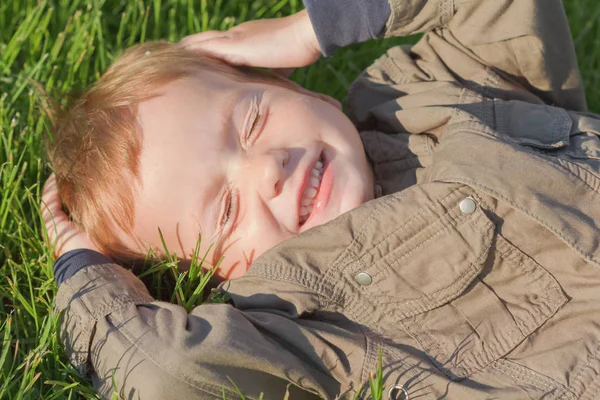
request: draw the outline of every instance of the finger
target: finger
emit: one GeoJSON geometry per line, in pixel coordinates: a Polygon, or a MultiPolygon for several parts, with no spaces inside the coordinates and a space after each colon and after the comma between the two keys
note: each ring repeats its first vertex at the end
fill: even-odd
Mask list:
{"type": "Polygon", "coordinates": [[[43,193],[44,193],[54,187],[57,186],[57,183],[55,174],[51,174],[46,181],[43,188],[43,193]]]}
{"type": "Polygon", "coordinates": [[[58,188],[55,177],[50,177],[44,186],[41,202],[41,207],[42,215],[45,221],[50,218],[54,218],[59,217],[62,215],[66,216],[62,210],[62,202],[58,190],[58,188]]]}
{"type": "Polygon", "coordinates": [[[185,46],[187,46],[209,40],[228,35],[227,34],[226,31],[222,31],[212,30],[210,31],[206,31],[199,33],[187,36],[181,39],[180,43],[185,46]]]}
{"type": "Polygon", "coordinates": [[[59,236],[57,232],[61,231],[69,221],[67,216],[62,209],[62,201],[61,201],[55,176],[51,175],[44,185],[41,203],[42,218],[48,233],[48,238],[52,243],[59,236]]]}
{"type": "Polygon", "coordinates": [[[58,190],[55,176],[51,175],[45,183],[43,189],[41,201],[41,209],[44,222],[46,222],[48,218],[52,218],[52,210],[56,208],[56,197],[58,197],[58,190]]]}
{"type": "Polygon", "coordinates": [[[45,226],[47,235],[45,238],[47,246],[54,249],[53,255],[55,259],[70,250],[81,248],[89,249],[99,251],[99,250],[86,234],[82,232],[78,226],[73,222],[69,218],[63,210],[57,182],[55,176],[52,175],[45,183],[42,196],[41,203],[42,218],[45,226]]]}
{"type": "Polygon", "coordinates": [[[228,63],[236,65],[245,65],[245,52],[248,51],[247,46],[244,46],[239,40],[235,40],[230,36],[219,36],[211,39],[200,41],[191,41],[183,45],[189,50],[207,53],[214,57],[222,60],[228,63]]]}

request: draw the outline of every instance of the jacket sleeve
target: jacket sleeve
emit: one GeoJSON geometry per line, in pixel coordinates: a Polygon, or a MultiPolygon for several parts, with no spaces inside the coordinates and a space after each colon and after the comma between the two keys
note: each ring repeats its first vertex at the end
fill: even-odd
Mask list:
{"type": "Polygon", "coordinates": [[[110,398],[114,392],[127,399],[197,399],[238,398],[232,381],[247,398],[258,398],[262,391],[267,399],[282,399],[288,387],[292,399],[316,399],[320,397],[331,397],[339,391],[339,383],[330,375],[324,360],[330,346],[348,333],[337,327],[313,321],[306,323],[279,313],[258,310],[254,312],[241,311],[228,304],[212,304],[202,305],[187,313],[183,307],[156,301],[150,296],[142,282],[128,271],[114,264],[90,266],[79,271],[60,286],[56,302],[57,311],[62,311],[61,338],[73,364],[91,375],[96,389],[103,398],[110,398]],[[320,354],[315,354],[314,348],[321,349],[320,354]]]}
{"type": "Polygon", "coordinates": [[[322,53],[326,56],[332,55],[338,48],[376,38],[381,36],[390,15],[390,8],[388,0],[329,0],[325,1],[319,0],[303,0],[319,43],[322,53]],[[340,23],[332,23],[332,21],[340,21],[340,23]]]}
{"type": "Polygon", "coordinates": [[[391,14],[387,22],[384,36],[405,36],[423,32],[429,32],[412,50],[411,57],[423,66],[423,74],[430,80],[455,79],[461,82],[470,82],[476,85],[485,85],[482,67],[488,67],[505,79],[509,79],[540,98],[547,104],[577,111],[586,111],[586,104],[573,44],[566,16],[561,0],[390,0],[391,14]],[[441,77],[432,76],[441,64],[449,73],[441,77]]]}

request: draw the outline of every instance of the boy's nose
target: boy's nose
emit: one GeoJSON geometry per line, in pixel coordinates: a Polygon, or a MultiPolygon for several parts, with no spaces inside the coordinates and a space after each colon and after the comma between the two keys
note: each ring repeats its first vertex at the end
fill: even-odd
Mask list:
{"type": "Polygon", "coordinates": [[[269,200],[276,197],[281,193],[286,177],[286,166],[289,161],[289,154],[287,150],[283,149],[270,150],[270,151],[263,155],[262,162],[257,165],[258,171],[257,170],[260,181],[258,183],[260,188],[261,196],[265,200],[269,200]]]}

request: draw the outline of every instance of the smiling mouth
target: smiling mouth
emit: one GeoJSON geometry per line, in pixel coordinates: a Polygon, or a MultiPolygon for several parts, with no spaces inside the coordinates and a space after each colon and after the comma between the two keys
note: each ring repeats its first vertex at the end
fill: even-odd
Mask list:
{"type": "Polygon", "coordinates": [[[324,164],[322,154],[310,171],[310,175],[308,179],[300,200],[299,221],[299,226],[302,226],[308,219],[313,211],[314,203],[320,187],[323,175],[324,164]]]}

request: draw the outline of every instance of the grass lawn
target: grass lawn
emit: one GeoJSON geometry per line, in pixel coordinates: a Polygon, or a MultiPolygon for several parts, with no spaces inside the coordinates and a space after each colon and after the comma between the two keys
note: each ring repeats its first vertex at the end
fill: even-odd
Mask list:
{"type": "MultiPolygon", "coordinates": [[[[44,141],[49,129],[49,120],[39,88],[43,87],[52,97],[59,100],[66,93],[81,90],[100,76],[123,49],[135,43],[158,39],[176,41],[186,35],[209,29],[225,29],[245,20],[288,15],[303,7],[300,0],[0,0],[0,297],[0,399],[49,399],[96,398],[91,385],[68,364],[57,338],[57,319],[53,314],[53,300],[57,289],[53,281],[51,253],[43,246],[41,221],[38,204],[42,185],[49,172],[43,154],[44,141]]],[[[374,41],[339,51],[335,57],[296,72],[292,78],[309,89],[326,93],[341,100],[355,76],[389,46],[411,40],[394,38],[386,41],[374,41]]],[[[591,111],[600,112],[600,3],[596,0],[567,0],[566,4],[591,111]]],[[[188,300],[195,281],[190,281],[184,295],[188,300]]]]}

